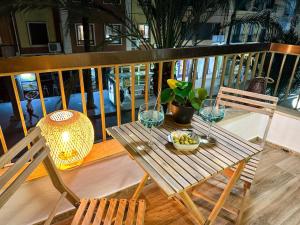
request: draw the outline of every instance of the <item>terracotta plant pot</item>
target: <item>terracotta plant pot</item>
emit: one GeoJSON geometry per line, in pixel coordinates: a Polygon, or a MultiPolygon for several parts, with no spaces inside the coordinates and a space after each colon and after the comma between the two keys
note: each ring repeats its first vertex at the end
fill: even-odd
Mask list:
{"type": "Polygon", "coordinates": [[[175,105],[172,102],[171,107],[172,116],[175,122],[181,124],[187,124],[191,123],[192,118],[195,111],[196,110],[192,107],[187,107],[175,105]]]}

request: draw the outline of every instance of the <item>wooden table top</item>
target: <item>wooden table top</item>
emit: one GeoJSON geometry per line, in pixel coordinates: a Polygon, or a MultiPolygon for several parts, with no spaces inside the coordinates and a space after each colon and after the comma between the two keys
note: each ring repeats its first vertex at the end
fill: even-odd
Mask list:
{"type": "Polygon", "coordinates": [[[263,150],[260,146],[245,140],[217,125],[214,125],[211,130],[211,137],[216,139],[216,144],[207,144],[201,143],[195,151],[189,152],[181,152],[176,150],[171,143],[169,143],[167,137],[172,131],[185,128],[191,129],[199,135],[207,134],[208,124],[202,121],[199,116],[195,115],[190,125],[184,127],[179,125],[167,118],[162,126],[152,129],[152,136],[153,146],[149,147],[146,143],[150,138],[148,129],[144,127],[141,123],[137,121],[121,125],[120,127],[115,126],[107,129],[108,134],[120,142],[134,159],[166,193],[170,197],[185,190],[222,171],[227,168],[234,166],[243,160],[248,159],[263,150]]]}

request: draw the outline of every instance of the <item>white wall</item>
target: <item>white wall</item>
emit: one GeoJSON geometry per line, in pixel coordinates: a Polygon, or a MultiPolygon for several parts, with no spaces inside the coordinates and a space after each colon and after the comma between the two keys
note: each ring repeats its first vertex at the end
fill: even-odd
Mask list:
{"type": "MultiPolygon", "coordinates": [[[[293,116],[286,113],[280,112],[275,112],[267,138],[267,141],[281,146],[287,149],[295,151],[300,153],[300,117],[293,116]]],[[[267,122],[267,116],[255,113],[248,113],[232,119],[226,120],[220,123],[221,126],[246,139],[251,139],[257,137],[263,137],[264,130],[266,126],[267,122]]]]}
{"type": "Polygon", "coordinates": [[[290,150],[296,151],[300,153],[300,118],[295,117],[284,113],[278,112],[279,113],[275,113],[273,120],[271,124],[269,135],[268,134],[267,140],[275,144],[277,144],[286,148],[290,150]]]}

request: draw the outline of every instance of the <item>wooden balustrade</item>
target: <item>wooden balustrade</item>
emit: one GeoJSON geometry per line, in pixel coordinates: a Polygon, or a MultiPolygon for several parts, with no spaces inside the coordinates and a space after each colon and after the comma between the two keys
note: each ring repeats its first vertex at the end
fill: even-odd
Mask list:
{"type": "MultiPolygon", "coordinates": [[[[43,116],[48,114],[45,104],[45,99],[43,91],[41,78],[47,72],[52,72],[57,73],[62,106],[63,109],[68,109],[63,76],[63,72],[73,70],[78,71],[79,77],[79,83],[83,113],[88,115],[85,92],[84,79],[85,74],[84,70],[93,68],[97,71],[98,90],[100,103],[100,107],[102,140],[106,141],[106,124],[105,105],[103,91],[103,79],[102,68],[112,68],[116,84],[115,97],[116,95],[116,117],[117,125],[120,126],[122,122],[121,114],[120,87],[120,68],[126,66],[130,67],[131,116],[131,121],[136,120],[135,112],[137,107],[135,94],[136,74],[135,69],[137,65],[143,65],[145,69],[144,88],[144,102],[148,104],[150,96],[149,92],[150,90],[149,84],[151,79],[150,72],[151,65],[158,64],[158,73],[153,75],[158,77],[158,92],[162,89],[163,67],[165,62],[171,63],[171,70],[170,77],[173,78],[177,61],[182,61],[182,81],[187,79],[193,82],[193,87],[201,87],[205,88],[209,84],[208,92],[210,98],[214,97],[216,90],[222,86],[233,87],[244,89],[248,80],[257,76],[262,76],[269,77],[272,68],[275,55],[279,54],[283,55],[278,78],[275,82],[275,87],[273,95],[277,94],[286,58],[293,54],[296,58],[284,97],[288,97],[299,62],[300,52],[300,47],[296,46],[277,44],[242,44],[244,45],[198,47],[179,49],[160,49],[148,51],[88,53],[64,55],[44,56],[18,57],[4,59],[0,59],[0,77],[6,76],[10,76],[24,134],[27,135],[27,128],[16,82],[16,76],[26,72],[35,73],[37,85],[43,116]],[[199,64],[200,59],[204,60],[201,71],[199,64]],[[188,64],[192,64],[190,72],[187,68],[188,64]],[[265,74],[262,72],[267,68],[265,74]],[[270,64],[265,65],[266,61],[270,64]],[[213,63],[209,62],[213,59],[213,63]]],[[[0,127],[0,138],[3,150],[7,151],[5,139],[0,127]]],[[[158,105],[160,105],[160,99],[158,99],[158,105]]]]}

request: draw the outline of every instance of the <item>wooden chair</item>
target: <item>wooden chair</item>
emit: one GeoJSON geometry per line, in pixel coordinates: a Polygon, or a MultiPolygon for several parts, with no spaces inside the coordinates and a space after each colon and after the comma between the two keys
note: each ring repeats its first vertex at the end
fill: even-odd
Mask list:
{"type": "Polygon", "coordinates": [[[109,199],[104,198],[100,199],[84,199],[80,200],[63,182],[49,154],[49,148],[47,147],[45,139],[41,136],[41,132],[39,128],[35,128],[24,138],[14,146],[5,154],[0,159],[0,169],[4,168],[0,177],[0,210],[26,179],[37,167],[42,162],[43,162],[52,182],[55,187],[61,194],[60,198],[55,207],[51,212],[48,218],[45,222],[46,225],[49,225],[55,216],[58,206],[63,200],[65,198],[78,209],[77,210],[72,222],[72,225],[79,224],[108,225],[112,224],[117,225],[140,225],[144,224],[145,203],[143,200],[109,199]],[[30,145],[30,149],[17,159],[15,163],[8,167],[6,165],[26,147],[30,145]]]}
{"type": "MultiPolygon", "coordinates": [[[[224,87],[221,87],[217,96],[217,105],[221,104],[231,108],[236,109],[245,110],[249,112],[253,112],[266,115],[268,116],[268,121],[260,144],[252,144],[257,148],[263,149],[264,148],[271,123],[277,104],[279,98],[276,97],[260,94],[255,93],[241,90],[224,87]]],[[[243,182],[243,186],[244,190],[243,192],[245,200],[247,195],[253,181],[260,158],[256,156],[249,159],[239,179],[243,182]]],[[[205,194],[195,189],[193,192],[194,195],[201,198],[210,203],[215,204],[215,200],[209,197],[205,194]]],[[[231,177],[234,172],[236,168],[233,168],[224,170],[224,175],[227,177],[231,177]]],[[[237,213],[238,215],[237,223],[239,223],[242,215],[242,211],[241,210],[237,213]]],[[[235,211],[230,207],[225,208],[225,210],[232,213],[235,211]]]]}

